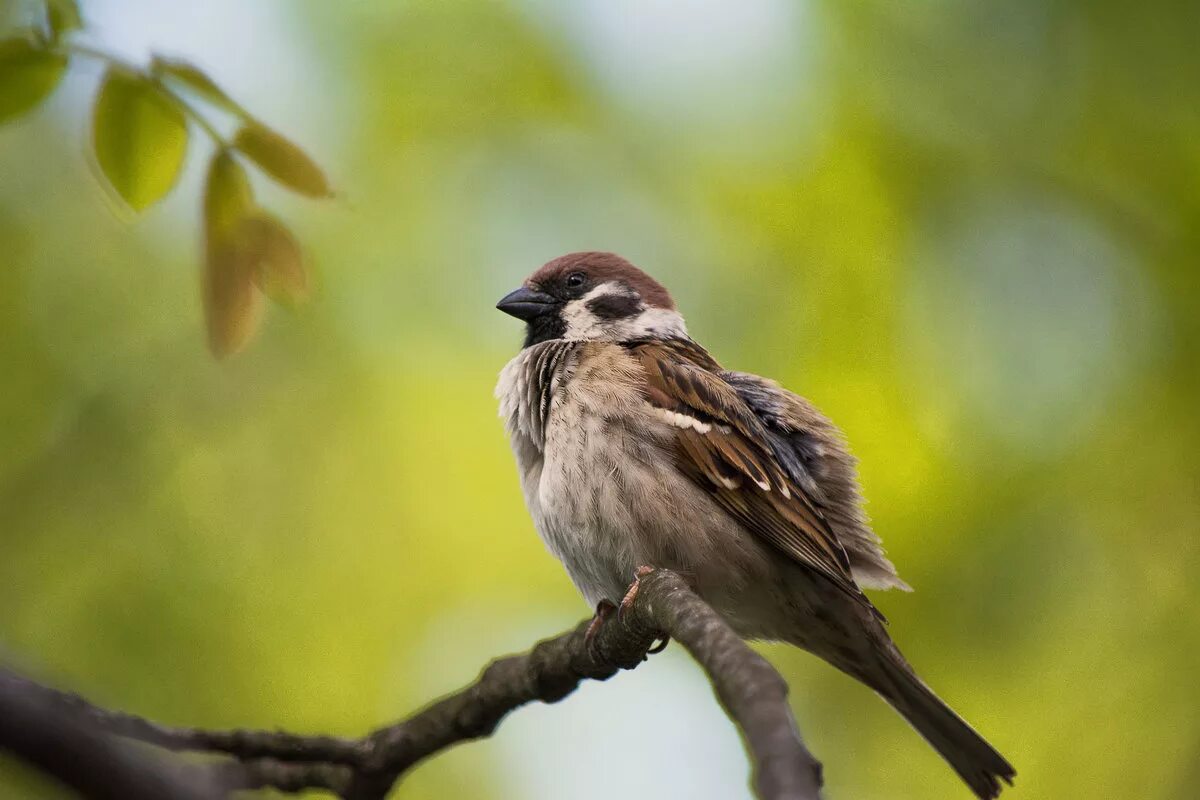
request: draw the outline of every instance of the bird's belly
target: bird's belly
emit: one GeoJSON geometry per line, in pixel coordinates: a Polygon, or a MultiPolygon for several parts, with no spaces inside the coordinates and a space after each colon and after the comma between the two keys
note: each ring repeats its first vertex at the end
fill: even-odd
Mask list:
{"type": "Polygon", "coordinates": [[[663,444],[672,433],[648,416],[634,420],[582,413],[568,406],[551,415],[536,495],[535,524],[549,548],[563,562],[574,582],[591,605],[602,599],[618,601],[634,577],[635,568],[645,565],[676,570],[688,577],[703,595],[711,587],[727,591],[770,569],[761,547],[711,500],[707,494],[679,472],[663,444]]]}

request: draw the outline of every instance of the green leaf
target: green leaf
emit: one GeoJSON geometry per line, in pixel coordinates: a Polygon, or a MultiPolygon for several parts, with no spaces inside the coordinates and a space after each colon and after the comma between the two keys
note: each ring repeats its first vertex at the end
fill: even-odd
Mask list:
{"type": "Polygon", "coordinates": [[[300,193],[312,197],[327,197],[333,192],[321,169],[297,146],[276,132],[256,122],[250,122],[240,129],[234,138],[233,145],[279,182],[300,193]]]}
{"type": "Polygon", "coordinates": [[[214,156],[208,172],[204,197],[205,252],[203,282],[203,298],[210,350],[220,358],[239,351],[248,343],[258,328],[263,306],[261,293],[256,283],[256,272],[258,268],[257,247],[250,235],[242,233],[244,222],[256,212],[251,186],[244,170],[229,150],[223,149],[214,156]]]}
{"type": "Polygon", "coordinates": [[[52,92],[59,82],[67,65],[67,58],[63,55],[49,52],[39,48],[25,38],[0,39],[0,123],[17,117],[29,111],[52,92]]]}
{"type": "Polygon", "coordinates": [[[307,299],[310,288],[301,248],[287,227],[275,217],[260,211],[243,219],[238,233],[255,264],[254,279],[259,288],[269,297],[287,306],[293,306],[307,299]]]}
{"type": "Polygon", "coordinates": [[[246,116],[245,110],[216,84],[207,74],[193,65],[184,61],[155,56],[150,69],[154,74],[175,79],[211,103],[238,116],[246,116]]]}
{"type": "Polygon", "coordinates": [[[46,11],[52,35],[56,41],[66,34],[83,27],[82,17],[76,0],[46,0],[46,11]]]}
{"type": "Polygon", "coordinates": [[[104,177],[116,193],[134,210],[141,211],[161,199],[174,185],[181,171],[188,143],[188,131],[183,112],[177,103],[159,87],[144,77],[113,67],[106,74],[98,95],[93,114],[93,144],[97,162],[104,177]]]}

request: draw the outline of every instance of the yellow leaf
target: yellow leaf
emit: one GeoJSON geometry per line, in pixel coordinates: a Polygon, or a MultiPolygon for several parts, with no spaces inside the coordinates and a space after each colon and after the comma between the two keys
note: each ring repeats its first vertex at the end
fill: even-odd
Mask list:
{"type": "Polygon", "coordinates": [[[168,77],[178,81],[211,103],[239,116],[245,116],[245,110],[222,89],[205,73],[194,65],[181,60],[171,59],[155,56],[151,68],[154,74],[168,77]]]}
{"type": "Polygon", "coordinates": [[[286,226],[276,218],[264,212],[260,211],[243,219],[237,235],[242,241],[255,265],[254,276],[257,285],[268,296],[286,305],[294,305],[307,299],[310,288],[301,250],[298,243],[286,226]]]}
{"type": "Polygon", "coordinates": [[[236,237],[207,249],[204,273],[204,302],[210,350],[218,357],[224,357],[242,350],[256,332],[262,316],[263,296],[254,281],[255,265],[252,252],[240,246],[240,240],[236,237]]]}
{"type": "Polygon", "coordinates": [[[252,190],[244,170],[231,152],[223,149],[215,155],[209,167],[204,194],[204,221],[205,241],[203,295],[209,345],[215,355],[222,357],[241,350],[257,330],[263,305],[261,293],[255,282],[257,264],[254,247],[250,246],[247,236],[240,234],[242,224],[255,210],[252,190]]]}
{"type": "Polygon", "coordinates": [[[60,81],[68,61],[65,56],[40,49],[24,38],[13,38],[0,41],[0,123],[16,117],[30,110],[51,93],[60,81]]]}
{"type": "Polygon", "coordinates": [[[106,74],[98,95],[93,114],[93,144],[97,162],[103,176],[116,193],[134,210],[141,211],[163,197],[172,187],[180,174],[187,148],[188,132],[183,112],[175,101],[150,80],[114,67],[106,74]]]}
{"type": "Polygon", "coordinates": [[[331,188],[322,170],[297,146],[276,132],[256,122],[251,122],[239,130],[234,139],[233,145],[279,182],[300,193],[312,197],[324,197],[331,195],[331,188]]]}

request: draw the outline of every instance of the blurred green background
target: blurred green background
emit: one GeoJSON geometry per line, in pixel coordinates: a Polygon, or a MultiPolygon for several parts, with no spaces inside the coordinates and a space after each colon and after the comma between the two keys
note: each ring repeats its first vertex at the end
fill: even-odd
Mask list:
{"type": "MultiPolygon", "coordinates": [[[[135,221],[114,214],[85,157],[88,105],[101,70],[80,61],[44,108],[0,130],[0,659],[99,702],[171,722],[361,734],[471,680],[488,659],[564,629],[589,612],[527,519],[491,387],[522,335],[492,304],[542,262],[571,249],[613,249],[670,285],[696,336],[727,366],[773,376],[816,402],[845,429],[859,458],[871,516],[914,595],[875,594],[903,648],[929,682],[1017,765],[1016,798],[1193,798],[1200,775],[1200,632],[1193,589],[1200,574],[1200,424],[1200,6],[1193,2],[836,2],[829,0],[358,2],[85,0],[86,40],[143,61],[151,50],[192,59],[266,121],[304,145],[333,175],[338,199],[305,202],[260,179],[255,189],[293,228],[311,253],[319,290],[296,314],[275,309],[248,351],[219,363],[206,352],[198,287],[202,145],[170,200],[135,221]]],[[[458,748],[415,770],[395,794],[407,798],[746,798],[745,756],[696,667],[674,647],[641,668],[555,705],[518,711],[491,740],[458,748]]],[[[763,650],[786,674],[802,730],[824,760],[830,798],[959,798],[968,794],[928,747],[868,691],[803,653],[774,645],[763,650]]],[[[0,797],[44,796],[52,790],[12,764],[0,765],[0,797]]],[[[27,8],[8,0],[0,24],[18,24],[27,8]]]]}

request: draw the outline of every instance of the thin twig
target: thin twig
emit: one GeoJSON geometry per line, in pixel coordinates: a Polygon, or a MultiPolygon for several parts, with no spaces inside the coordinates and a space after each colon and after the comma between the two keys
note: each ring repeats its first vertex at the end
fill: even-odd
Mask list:
{"type": "Polygon", "coordinates": [[[74,54],[98,60],[131,74],[142,77],[171,102],[175,104],[207,134],[218,148],[228,147],[228,141],[210,121],[189,102],[185,100],[162,80],[160,76],[112,53],[96,47],[75,42],[59,45],[58,50],[66,54],[74,54]]]}

